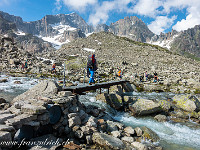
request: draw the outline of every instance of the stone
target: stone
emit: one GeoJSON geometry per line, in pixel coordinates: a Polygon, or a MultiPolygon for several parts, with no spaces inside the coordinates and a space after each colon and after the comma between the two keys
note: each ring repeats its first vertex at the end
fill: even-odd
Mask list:
{"type": "Polygon", "coordinates": [[[189,95],[175,95],[173,98],[173,102],[175,105],[177,107],[185,111],[190,112],[198,111],[200,110],[200,104],[199,100],[197,100],[193,98],[190,98],[193,96],[189,95]],[[197,107],[198,105],[199,107],[197,107]]]}
{"type": "Polygon", "coordinates": [[[1,124],[0,125],[0,131],[4,131],[11,132],[15,131],[15,128],[13,126],[9,126],[1,124]]]}
{"type": "Polygon", "coordinates": [[[123,149],[125,147],[123,143],[120,139],[113,137],[110,135],[104,134],[106,133],[101,133],[95,132],[94,134],[93,132],[92,139],[93,143],[95,143],[106,149],[123,149]]]}
{"type": "Polygon", "coordinates": [[[144,115],[148,115],[160,112],[162,111],[162,108],[159,106],[161,105],[151,100],[143,99],[138,99],[134,104],[133,102],[130,106],[129,104],[129,109],[131,110],[134,115],[140,116],[144,115]]]}
{"type": "Polygon", "coordinates": [[[70,107],[69,110],[70,113],[75,113],[80,111],[80,108],[76,106],[72,106],[74,107],[70,107]]]}
{"type": "Polygon", "coordinates": [[[64,119],[62,123],[63,127],[64,126],[68,125],[68,119],[64,119]]]}
{"type": "Polygon", "coordinates": [[[77,130],[76,132],[75,130],[75,137],[79,138],[80,139],[84,137],[82,136],[84,136],[82,131],[81,130],[77,130]]]}
{"type": "Polygon", "coordinates": [[[150,129],[144,126],[141,127],[141,128],[143,132],[142,138],[143,137],[145,141],[147,139],[153,142],[158,142],[160,139],[158,135],[150,129]]]}
{"type": "Polygon", "coordinates": [[[84,112],[86,111],[81,110],[79,111],[79,115],[81,119],[82,120],[83,120],[88,117],[88,114],[84,112]]]}
{"type": "Polygon", "coordinates": [[[20,81],[14,81],[14,84],[24,84],[20,81]]]}
{"type": "Polygon", "coordinates": [[[6,103],[6,100],[4,98],[0,98],[0,104],[5,103],[6,103]]]}
{"type": "Polygon", "coordinates": [[[157,115],[153,118],[156,120],[160,122],[166,122],[167,121],[167,117],[164,115],[157,115]]]}
{"type": "Polygon", "coordinates": [[[47,113],[46,113],[39,115],[38,116],[37,120],[40,121],[45,121],[51,119],[49,118],[50,116],[48,111],[47,113]]]}
{"type": "Polygon", "coordinates": [[[0,117],[0,124],[2,124],[7,120],[15,117],[17,115],[13,114],[1,114],[0,117]]]}
{"type": "Polygon", "coordinates": [[[70,132],[72,130],[68,127],[70,126],[65,126],[64,131],[64,132],[67,136],[70,132]]]}
{"type": "Polygon", "coordinates": [[[8,79],[0,79],[0,83],[3,83],[8,82],[8,79]]]}
{"type": "Polygon", "coordinates": [[[39,97],[46,97],[53,96],[58,93],[58,92],[61,88],[56,82],[49,80],[42,80],[42,81],[38,83],[38,84],[31,88],[29,90],[22,94],[14,98],[12,102],[13,103],[20,100],[25,101],[27,101],[29,99],[35,99],[33,98],[37,99],[39,97]]]}
{"type": "Polygon", "coordinates": [[[79,116],[74,116],[76,117],[73,117],[68,120],[69,124],[69,127],[72,127],[76,125],[81,125],[81,120],[79,116]]]}
{"type": "Polygon", "coordinates": [[[35,127],[39,127],[40,126],[40,122],[35,121],[31,121],[31,122],[26,123],[23,125],[27,125],[35,127]]]}
{"type": "Polygon", "coordinates": [[[70,113],[69,115],[68,113],[68,118],[70,118],[78,116],[78,113],[70,113]]]}
{"type": "Polygon", "coordinates": [[[90,134],[91,131],[89,127],[87,126],[82,126],[81,129],[84,135],[85,134],[86,135],[90,134]]]}
{"type": "Polygon", "coordinates": [[[68,96],[72,95],[72,92],[70,91],[60,91],[59,93],[58,91],[58,96],[68,97],[68,96]]]}
{"type": "Polygon", "coordinates": [[[158,102],[163,110],[167,112],[170,110],[171,106],[170,102],[165,100],[159,100],[159,102],[158,102]]]}
{"type": "Polygon", "coordinates": [[[93,109],[91,112],[94,117],[98,117],[98,116],[100,112],[98,109],[93,109]]]}
{"type": "MultiPolygon", "coordinates": [[[[9,132],[4,131],[0,131],[0,141],[11,141],[12,140],[11,133],[9,132]]],[[[1,145],[2,147],[2,144],[1,145]]]]}
{"type": "Polygon", "coordinates": [[[133,130],[135,130],[137,136],[142,136],[143,131],[142,130],[140,127],[137,127],[133,130]]]}
{"type": "Polygon", "coordinates": [[[119,131],[112,131],[111,134],[113,137],[120,138],[121,136],[121,132],[119,131]]]}
{"type": "Polygon", "coordinates": [[[46,108],[42,106],[35,106],[31,104],[25,104],[21,107],[21,111],[24,113],[31,114],[41,114],[45,112],[46,112],[46,108]]]}
{"type": "Polygon", "coordinates": [[[148,150],[148,147],[145,145],[139,142],[133,142],[130,144],[138,150],[148,150]]]}
{"type": "Polygon", "coordinates": [[[88,144],[92,144],[92,136],[91,135],[87,135],[86,138],[87,145],[88,144]]]}
{"type": "Polygon", "coordinates": [[[123,125],[121,123],[110,121],[108,119],[107,124],[107,130],[110,132],[114,131],[118,131],[118,129],[122,129],[123,125]]]}
{"type": "Polygon", "coordinates": [[[124,129],[124,133],[125,131],[126,135],[130,136],[134,134],[135,132],[133,128],[129,126],[125,128],[124,129]]]}
{"type": "Polygon", "coordinates": [[[134,142],[134,138],[133,137],[125,136],[121,138],[122,141],[130,143],[134,142]]]}

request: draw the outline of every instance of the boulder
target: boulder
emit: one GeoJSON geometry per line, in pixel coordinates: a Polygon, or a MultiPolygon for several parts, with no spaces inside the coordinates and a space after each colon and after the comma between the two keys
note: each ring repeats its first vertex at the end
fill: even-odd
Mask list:
{"type": "Polygon", "coordinates": [[[74,116],[76,117],[73,117],[68,120],[69,122],[69,127],[72,127],[76,125],[81,125],[81,120],[79,116],[74,116]]]}
{"type": "Polygon", "coordinates": [[[151,100],[143,99],[138,99],[136,102],[129,105],[129,109],[131,110],[134,115],[140,116],[144,115],[148,115],[160,112],[162,111],[162,109],[158,103],[151,100]]]}
{"type": "Polygon", "coordinates": [[[42,80],[41,82],[36,85],[35,86],[24,93],[20,95],[13,99],[12,103],[13,103],[20,100],[24,101],[28,101],[27,100],[36,98],[37,99],[39,97],[43,97],[47,96],[45,97],[53,96],[58,93],[58,92],[60,89],[59,85],[55,82],[50,80],[42,80]]]}
{"type": "Polygon", "coordinates": [[[167,121],[167,117],[164,115],[157,115],[153,118],[156,120],[160,122],[166,122],[167,121]]]}
{"type": "Polygon", "coordinates": [[[142,127],[141,128],[143,132],[143,133],[142,137],[144,138],[145,141],[147,139],[153,142],[158,142],[159,140],[159,136],[154,132],[150,129],[144,126],[142,127]]]}
{"type": "Polygon", "coordinates": [[[111,134],[112,136],[117,138],[121,137],[121,132],[119,131],[112,131],[111,134]]]}
{"type": "Polygon", "coordinates": [[[133,130],[135,130],[137,136],[142,136],[143,131],[142,130],[140,127],[137,127],[133,130]]]}
{"type": "Polygon", "coordinates": [[[134,138],[133,137],[125,136],[121,138],[122,141],[130,143],[134,142],[134,138]]]}
{"type": "Polygon", "coordinates": [[[0,83],[3,83],[8,82],[8,79],[0,79],[0,83]]]}
{"type": "Polygon", "coordinates": [[[106,133],[100,133],[96,132],[94,133],[93,133],[92,137],[93,143],[94,143],[101,146],[102,148],[109,149],[123,149],[124,147],[124,146],[123,142],[119,139],[115,137],[113,137],[110,135],[104,134],[106,133]]]}
{"type": "Polygon", "coordinates": [[[196,112],[200,111],[200,103],[199,99],[194,96],[190,95],[175,95],[173,98],[173,103],[174,103],[176,107],[188,112],[192,112],[196,111],[196,112]]]}
{"type": "Polygon", "coordinates": [[[124,127],[124,131],[127,136],[133,135],[135,132],[133,128],[129,126],[125,128],[124,127]]]}
{"type": "Polygon", "coordinates": [[[171,107],[171,103],[169,101],[163,100],[161,100],[158,102],[163,110],[167,112],[169,111],[171,107]]]}
{"type": "Polygon", "coordinates": [[[130,144],[138,150],[148,150],[148,147],[145,145],[139,142],[134,142],[130,144]]]}

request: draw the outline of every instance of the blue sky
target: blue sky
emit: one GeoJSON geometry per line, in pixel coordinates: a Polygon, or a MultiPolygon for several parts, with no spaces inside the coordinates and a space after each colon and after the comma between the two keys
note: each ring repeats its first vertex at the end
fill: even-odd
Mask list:
{"type": "Polygon", "coordinates": [[[188,29],[200,24],[200,0],[143,0],[0,0],[0,10],[16,16],[20,16],[25,21],[32,21],[39,20],[46,15],[52,15],[61,13],[68,14],[74,12],[78,13],[89,24],[96,25],[100,23],[105,23],[108,25],[113,22],[115,22],[127,16],[136,16],[146,23],[151,31],[152,30],[155,34],[160,34],[160,32],[167,32],[173,29],[179,31],[188,29]]]}

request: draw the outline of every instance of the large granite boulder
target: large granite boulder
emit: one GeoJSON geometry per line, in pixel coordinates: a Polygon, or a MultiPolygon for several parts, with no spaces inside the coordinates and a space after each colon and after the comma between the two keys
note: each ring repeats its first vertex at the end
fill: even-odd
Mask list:
{"type": "Polygon", "coordinates": [[[31,99],[37,99],[39,97],[46,97],[53,96],[58,93],[58,92],[60,89],[59,85],[55,82],[50,80],[43,80],[40,82],[32,88],[27,91],[24,93],[20,95],[13,99],[12,103],[16,102],[17,101],[21,101],[19,100],[25,101],[31,99]]]}
{"type": "Polygon", "coordinates": [[[195,96],[191,95],[177,95],[173,97],[173,103],[174,103],[176,107],[188,112],[192,112],[196,111],[196,112],[200,111],[200,103],[199,99],[195,96]]]}
{"type": "Polygon", "coordinates": [[[160,112],[162,111],[162,109],[159,103],[155,102],[151,100],[143,99],[138,99],[137,101],[129,105],[129,109],[131,110],[134,115],[140,116],[144,115],[148,115],[160,112]]]}
{"type": "Polygon", "coordinates": [[[123,142],[119,139],[110,135],[104,134],[106,133],[101,133],[95,132],[92,137],[92,139],[95,144],[99,145],[104,148],[107,149],[123,149],[124,147],[124,146],[123,142]]]}

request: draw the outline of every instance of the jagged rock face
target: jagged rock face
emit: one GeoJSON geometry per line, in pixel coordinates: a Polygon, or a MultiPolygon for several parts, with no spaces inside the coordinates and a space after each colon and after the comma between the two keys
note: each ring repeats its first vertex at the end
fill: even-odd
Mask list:
{"type": "Polygon", "coordinates": [[[17,29],[16,30],[16,25],[13,23],[9,22],[6,20],[0,15],[0,34],[4,34],[10,32],[16,31],[17,29]]]}
{"type": "Polygon", "coordinates": [[[200,47],[199,49],[200,45],[200,25],[198,25],[193,28],[186,30],[182,32],[181,33],[174,41],[172,44],[172,50],[181,53],[179,54],[189,55],[187,54],[192,54],[198,57],[200,57],[200,47]]]}
{"type": "Polygon", "coordinates": [[[107,32],[109,30],[109,26],[108,26],[105,24],[100,24],[95,27],[95,32],[99,32],[103,31],[107,32]]]}
{"type": "Polygon", "coordinates": [[[125,36],[130,38],[136,41],[145,42],[149,39],[155,35],[148,29],[148,28],[144,22],[135,16],[130,16],[132,17],[125,17],[124,19],[120,19],[120,20],[116,22],[111,24],[109,28],[109,31],[117,35],[121,36],[125,36]]]}
{"type": "Polygon", "coordinates": [[[60,43],[61,42],[63,42],[68,41],[66,40],[73,41],[75,39],[80,38],[84,38],[85,36],[85,35],[80,29],[76,29],[74,30],[70,30],[64,31],[63,35],[59,38],[60,43]]]}
{"type": "Polygon", "coordinates": [[[59,23],[63,25],[67,25],[72,27],[81,29],[83,31],[81,32],[89,33],[87,32],[92,32],[92,27],[88,25],[87,24],[79,15],[75,13],[69,14],[47,15],[43,18],[41,20],[29,22],[23,22],[22,18],[20,17],[13,16],[3,12],[0,12],[0,14],[7,20],[16,23],[17,28],[22,31],[26,33],[29,33],[34,35],[51,36],[55,35],[58,31],[54,30],[52,26],[57,24],[59,23]]]}
{"type": "Polygon", "coordinates": [[[24,50],[30,52],[35,53],[45,51],[51,51],[55,49],[53,48],[51,43],[43,41],[43,40],[37,37],[30,34],[26,34],[25,36],[19,36],[15,39],[18,46],[19,47],[23,47],[24,50]]]}

